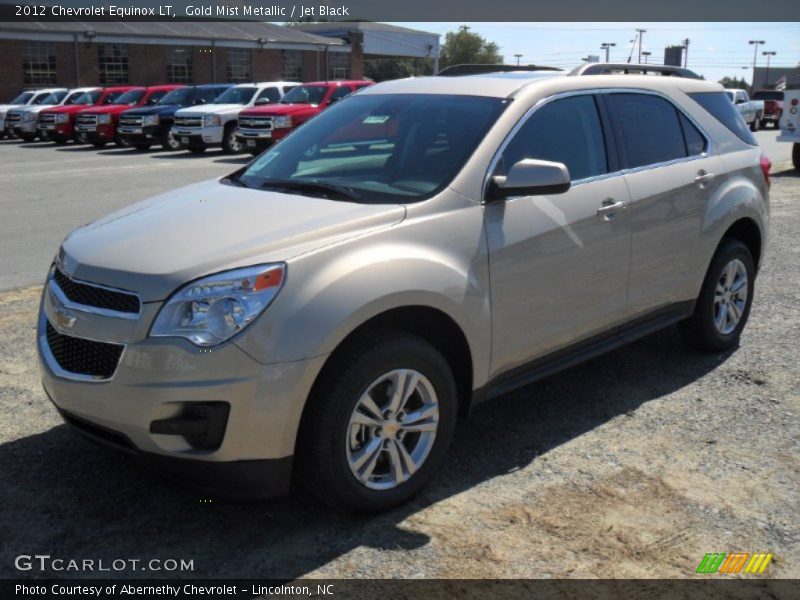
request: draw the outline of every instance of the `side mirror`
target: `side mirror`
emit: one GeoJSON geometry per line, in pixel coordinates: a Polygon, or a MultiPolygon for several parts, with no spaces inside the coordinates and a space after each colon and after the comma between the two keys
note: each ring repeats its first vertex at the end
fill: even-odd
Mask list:
{"type": "Polygon", "coordinates": [[[534,159],[524,159],[513,165],[505,176],[494,176],[490,184],[489,193],[489,198],[493,200],[519,196],[558,194],[564,193],[570,188],[571,182],[568,169],[565,164],[556,162],[534,159]]]}
{"type": "Polygon", "coordinates": [[[256,106],[270,104],[271,102],[269,98],[263,97],[265,98],[260,98],[256,99],[255,104],[256,106]]]}
{"type": "Polygon", "coordinates": [[[737,104],[744,104],[745,102],[745,100],[741,98],[737,98],[735,102],[737,104]]]}

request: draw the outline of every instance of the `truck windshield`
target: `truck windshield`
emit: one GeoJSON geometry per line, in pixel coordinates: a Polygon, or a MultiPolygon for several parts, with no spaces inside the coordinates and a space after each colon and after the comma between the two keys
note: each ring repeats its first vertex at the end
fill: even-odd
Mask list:
{"type": "Polygon", "coordinates": [[[162,105],[176,105],[187,106],[192,104],[196,88],[190,88],[181,88],[173,90],[165,95],[158,103],[162,105]]]}
{"type": "Polygon", "coordinates": [[[300,86],[296,87],[289,92],[281,99],[279,103],[284,104],[290,104],[294,103],[301,104],[319,104],[324,98],[328,88],[320,85],[321,86],[300,86]]]}
{"type": "Polygon", "coordinates": [[[95,91],[85,92],[75,99],[74,104],[79,105],[92,105],[96,103],[100,97],[102,93],[100,90],[93,90],[95,91]]]}
{"type": "Polygon", "coordinates": [[[52,105],[59,104],[66,94],[68,92],[65,91],[61,92],[56,92],[48,94],[44,94],[39,96],[35,98],[32,104],[37,105],[52,105]]]}
{"type": "Polygon", "coordinates": [[[73,105],[77,103],[77,101],[80,97],[84,95],[84,93],[78,92],[74,92],[69,94],[69,96],[65,99],[64,104],[65,105],[73,105]]]}
{"type": "Polygon", "coordinates": [[[253,86],[242,87],[238,86],[236,87],[230,88],[220,95],[213,103],[216,104],[239,104],[244,105],[250,102],[250,101],[256,92],[257,88],[253,86]]]}
{"type": "Polygon", "coordinates": [[[352,97],[320,114],[263,154],[239,175],[232,176],[231,181],[248,187],[371,203],[407,203],[419,201],[436,194],[452,181],[508,103],[505,99],[454,95],[434,95],[422,94],[370,95],[352,97]]]}
{"type": "Polygon", "coordinates": [[[103,100],[102,105],[108,105],[116,103],[114,102],[125,92],[119,91],[115,91],[113,92],[109,92],[103,100]]]}
{"type": "Polygon", "coordinates": [[[130,90],[117,97],[111,104],[118,105],[132,105],[138,103],[145,94],[145,89],[133,89],[135,90],[130,90]]]}
{"type": "Polygon", "coordinates": [[[10,104],[17,105],[25,105],[30,100],[33,95],[33,92],[23,92],[17,96],[14,100],[12,100],[10,104]]]}

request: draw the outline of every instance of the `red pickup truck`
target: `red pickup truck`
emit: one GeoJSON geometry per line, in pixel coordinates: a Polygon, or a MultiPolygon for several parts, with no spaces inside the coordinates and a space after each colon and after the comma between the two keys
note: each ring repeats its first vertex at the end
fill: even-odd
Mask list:
{"type": "Polygon", "coordinates": [[[311,82],[295,87],[278,102],[270,105],[246,109],[239,113],[238,124],[235,134],[237,139],[247,151],[254,155],[258,154],[276,141],[280,140],[297,127],[329,106],[361,88],[372,85],[374,81],[364,80],[347,81],[311,82]]]}
{"type": "Polygon", "coordinates": [[[59,144],[65,144],[71,139],[75,139],[75,132],[74,127],[76,114],[90,107],[97,107],[111,104],[122,94],[132,89],[132,86],[115,86],[117,87],[98,88],[87,92],[77,99],[75,104],[61,106],[39,111],[37,127],[41,139],[48,139],[59,144]]]}
{"type": "Polygon", "coordinates": [[[96,147],[102,147],[112,141],[117,145],[121,147],[125,145],[116,132],[119,115],[135,106],[155,105],[165,94],[174,89],[186,87],[182,85],[161,85],[148,87],[134,87],[120,95],[109,104],[102,106],[93,106],[77,112],[75,118],[76,141],[83,143],[89,142],[96,147]]]}
{"type": "Polygon", "coordinates": [[[773,127],[777,129],[783,112],[784,104],[784,92],[775,90],[758,90],[752,96],[752,100],[760,100],[764,101],[764,110],[760,124],[762,128],[768,123],[772,123],[773,127]]]}

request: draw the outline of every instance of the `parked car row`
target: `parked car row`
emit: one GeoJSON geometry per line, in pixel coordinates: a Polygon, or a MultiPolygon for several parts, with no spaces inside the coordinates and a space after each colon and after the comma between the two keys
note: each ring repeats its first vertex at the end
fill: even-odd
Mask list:
{"type": "Polygon", "coordinates": [[[238,84],[179,85],[91,87],[73,89],[57,88],[24,91],[8,105],[0,105],[0,137],[20,138],[28,142],[38,140],[65,144],[71,141],[102,147],[110,143],[146,150],[155,145],[174,151],[184,149],[194,153],[203,153],[208,147],[221,146],[225,153],[238,153],[244,150],[257,154],[330,105],[373,82],[360,80],[301,83],[280,81],[238,84]]]}

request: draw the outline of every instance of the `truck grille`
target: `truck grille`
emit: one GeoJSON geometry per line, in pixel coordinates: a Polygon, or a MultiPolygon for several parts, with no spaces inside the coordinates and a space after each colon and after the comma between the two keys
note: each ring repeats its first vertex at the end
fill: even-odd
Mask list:
{"type": "Polygon", "coordinates": [[[57,268],[52,276],[55,282],[69,300],[77,304],[125,313],[138,314],[140,310],[140,300],[136,295],[119,291],[114,291],[109,289],[75,281],[68,277],[57,268]]]}
{"type": "Polygon", "coordinates": [[[139,116],[128,116],[122,115],[119,120],[119,125],[123,127],[142,127],[143,123],[143,117],[139,116]]]}
{"type": "Polygon", "coordinates": [[[186,116],[176,116],[174,119],[174,126],[178,128],[198,128],[202,127],[202,117],[186,116]]]}
{"type": "Polygon", "coordinates": [[[80,114],[76,116],[76,123],[79,125],[97,125],[98,116],[94,114],[80,114]]]}
{"type": "Polygon", "coordinates": [[[88,340],[69,336],[60,333],[47,321],[46,326],[46,337],[49,348],[56,362],[66,372],[104,379],[109,379],[113,376],[119,362],[124,346],[116,344],[88,340]]]}
{"type": "Polygon", "coordinates": [[[50,113],[39,113],[38,120],[39,124],[54,124],[56,121],[56,114],[50,113]]]}
{"type": "Polygon", "coordinates": [[[240,129],[270,130],[272,129],[273,123],[273,117],[240,117],[238,121],[238,125],[240,129]]]}
{"type": "Polygon", "coordinates": [[[18,112],[14,112],[8,111],[6,120],[8,124],[20,123],[22,119],[22,114],[18,112]]]}

